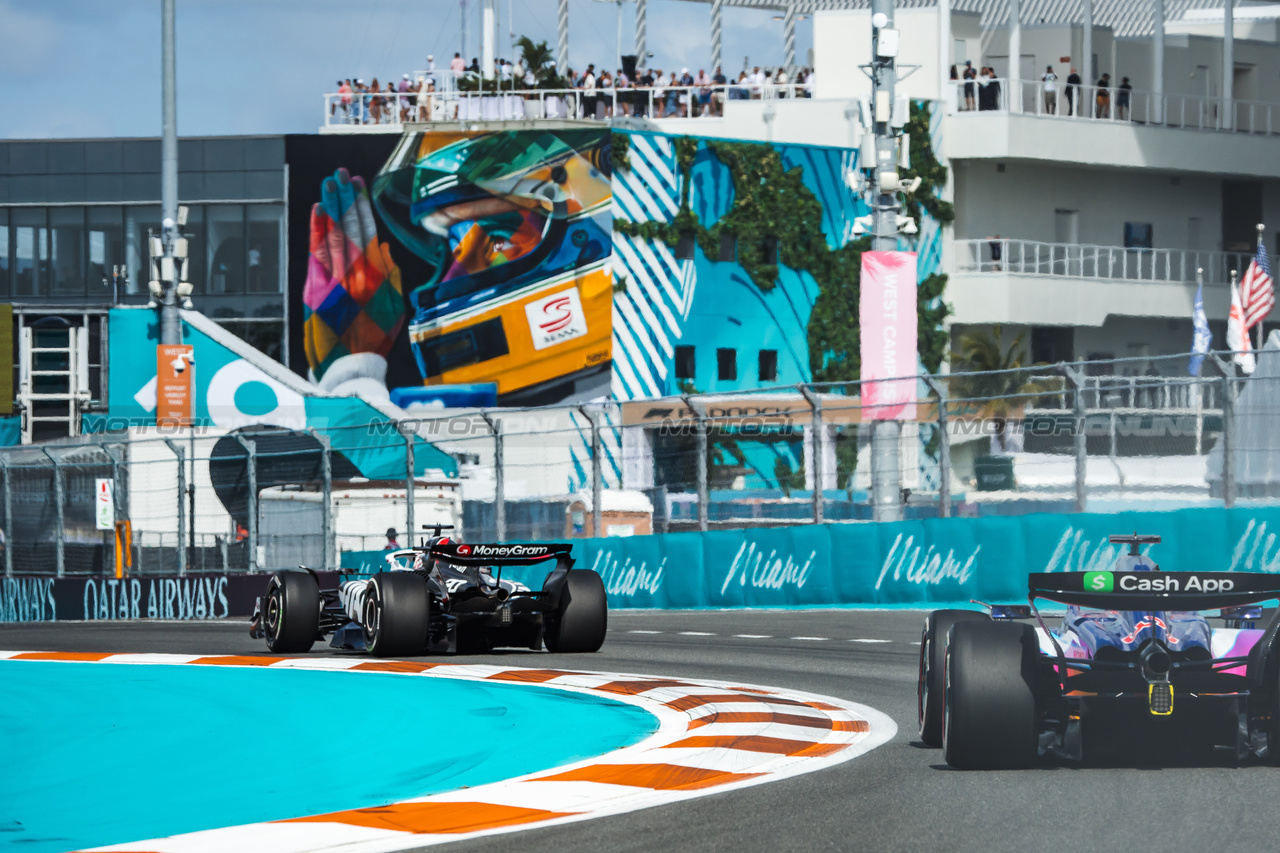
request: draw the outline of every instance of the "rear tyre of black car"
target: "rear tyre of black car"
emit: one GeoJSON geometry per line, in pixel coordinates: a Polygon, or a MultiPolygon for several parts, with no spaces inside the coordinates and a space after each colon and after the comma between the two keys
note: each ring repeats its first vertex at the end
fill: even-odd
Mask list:
{"type": "Polygon", "coordinates": [[[952,625],[964,621],[990,621],[990,617],[984,612],[954,609],[933,611],[927,615],[922,635],[918,687],[918,728],[920,740],[929,747],[942,747],[942,738],[944,679],[944,655],[946,638],[952,625]]]}
{"type": "Polygon", "coordinates": [[[382,572],[374,575],[367,588],[362,617],[364,635],[367,649],[375,656],[391,657],[423,654],[427,646],[430,610],[430,596],[426,582],[416,574],[408,572],[382,572]]]}
{"type": "Polygon", "coordinates": [[[1030,767],[1037,758],[1038,735],[1036,719],[1035,683],[1039,652],[1037,635],[1030,625],[1011,623],[965,621],[954,624],[947,639],[944,658],[945,691],[944,696],[943,746],[945,762],[958,769],[1011,769],[1030,767]]]}
{"type": "Polygon", "coordinates": [[[569,570],[560,594],[559,608],[547,624],[543,639],[549,652],[576,653],[596,652],[602,647],[607,631],[607,596],[602,580],[596,572],[589,570],[569,570]]]}
{"type": "Polygon", "coordinates": [[[269,581],[262,615],[264,632],[269,650],[279,653],[300,653],[309,651],[317,639],[319,631],[320,597],[318,582],[312,574],[302,571],[285,571],[274,574],[269,581]]]}

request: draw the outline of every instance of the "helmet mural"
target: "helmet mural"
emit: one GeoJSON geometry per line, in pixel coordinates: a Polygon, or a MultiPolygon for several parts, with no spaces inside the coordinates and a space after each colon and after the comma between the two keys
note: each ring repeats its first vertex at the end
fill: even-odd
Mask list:
{"type": "Polygon", "coordinates": [[[429,265],[433,275],[410,293],[410,343],[425,383],[498,381],[500,394],[608,361],[611,289],[608,266],[612,240],[609,136],[595,131],[537,131],[408,133],[375,180],[372,193],[377,211],[401,243],[429,265]]]}

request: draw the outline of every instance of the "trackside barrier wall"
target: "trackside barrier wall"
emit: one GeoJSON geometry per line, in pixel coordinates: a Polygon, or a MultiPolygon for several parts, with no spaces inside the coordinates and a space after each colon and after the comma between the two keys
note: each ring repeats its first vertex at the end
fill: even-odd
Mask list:
{"type": "MultiPolygon", "coordinates": [[[[1136,532],[1161,535],[1163,542],[1147,549],[1163,569],[1174,571],[1280,571],[1280,505],[1111,514],[1032,514],[1024,516],[938,519],[892,523],[830,524],[578,540],[573,551],[577,568],[592,568],[603,576],[612,608],[702,608],[834,606],[925,607],[966,603],[971,599],[1004,602],[1025,601],[1029,572],[1106,570],[1123,551],[1106,540],[1112,534],[1136,532]]],[[[504,575],[539,589],[549,566],[504,570],[504,575]]],[[[343,554],[342,566],[367,570],[382,563],[378,551],[343,554]]]]}
{"type": "MultiPolygon", "coordinates": [[[[0,579],[0,622],[163,619],[168,620],[204,620],[228,618],[249,618],[258,597],[264,594],[270,574],[231,573],[194,576],[149,576],[118,579],[111,577],[82,577],[18,576],[0,579]]],[[[333,587],[338,581],[337,573],[319,573],[321,587],[333,587]]]]}

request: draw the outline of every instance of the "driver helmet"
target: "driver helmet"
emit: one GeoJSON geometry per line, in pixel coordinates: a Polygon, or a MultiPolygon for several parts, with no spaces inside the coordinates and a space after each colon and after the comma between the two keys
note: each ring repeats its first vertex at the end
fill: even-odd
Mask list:
{"type": "Polygon", "coordinates": [[[434,571],[437,567],[438,561],[434,558],[430,556],[430,550],[437,545],[443,545],[454,544],[455,540],[452,537],[441,535],[426,538],[422,551],[416,560],[421,563],[421,568],[427,571],[434,571]]]}
{"type": "Polygon", "coordinates": [[[1117,562],[1116,567],[1116,571],[1160,571],[1159,567],[1155,560],[1149,555],[1129,555],[1127,554],[1120,557],[1117,562]]]}

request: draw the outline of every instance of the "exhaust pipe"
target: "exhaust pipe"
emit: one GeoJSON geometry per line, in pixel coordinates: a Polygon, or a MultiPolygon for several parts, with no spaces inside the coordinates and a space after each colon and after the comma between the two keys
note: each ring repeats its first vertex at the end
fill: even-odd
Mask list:
{"type": "Polygon", "coordinates": [[[1167,681],[1171,668],[1171,658],[1167,650],[1157,642],[1151,640],[1140,653],[1144,677],[1149,681],[1167,681]]]}
{"type": "Polygon", "coordinates": [[[491,592],[488,593],[490,597],[500,603],[504,602],[510,597],[510,592],[504,587],[499,586],[491,592]]]}

